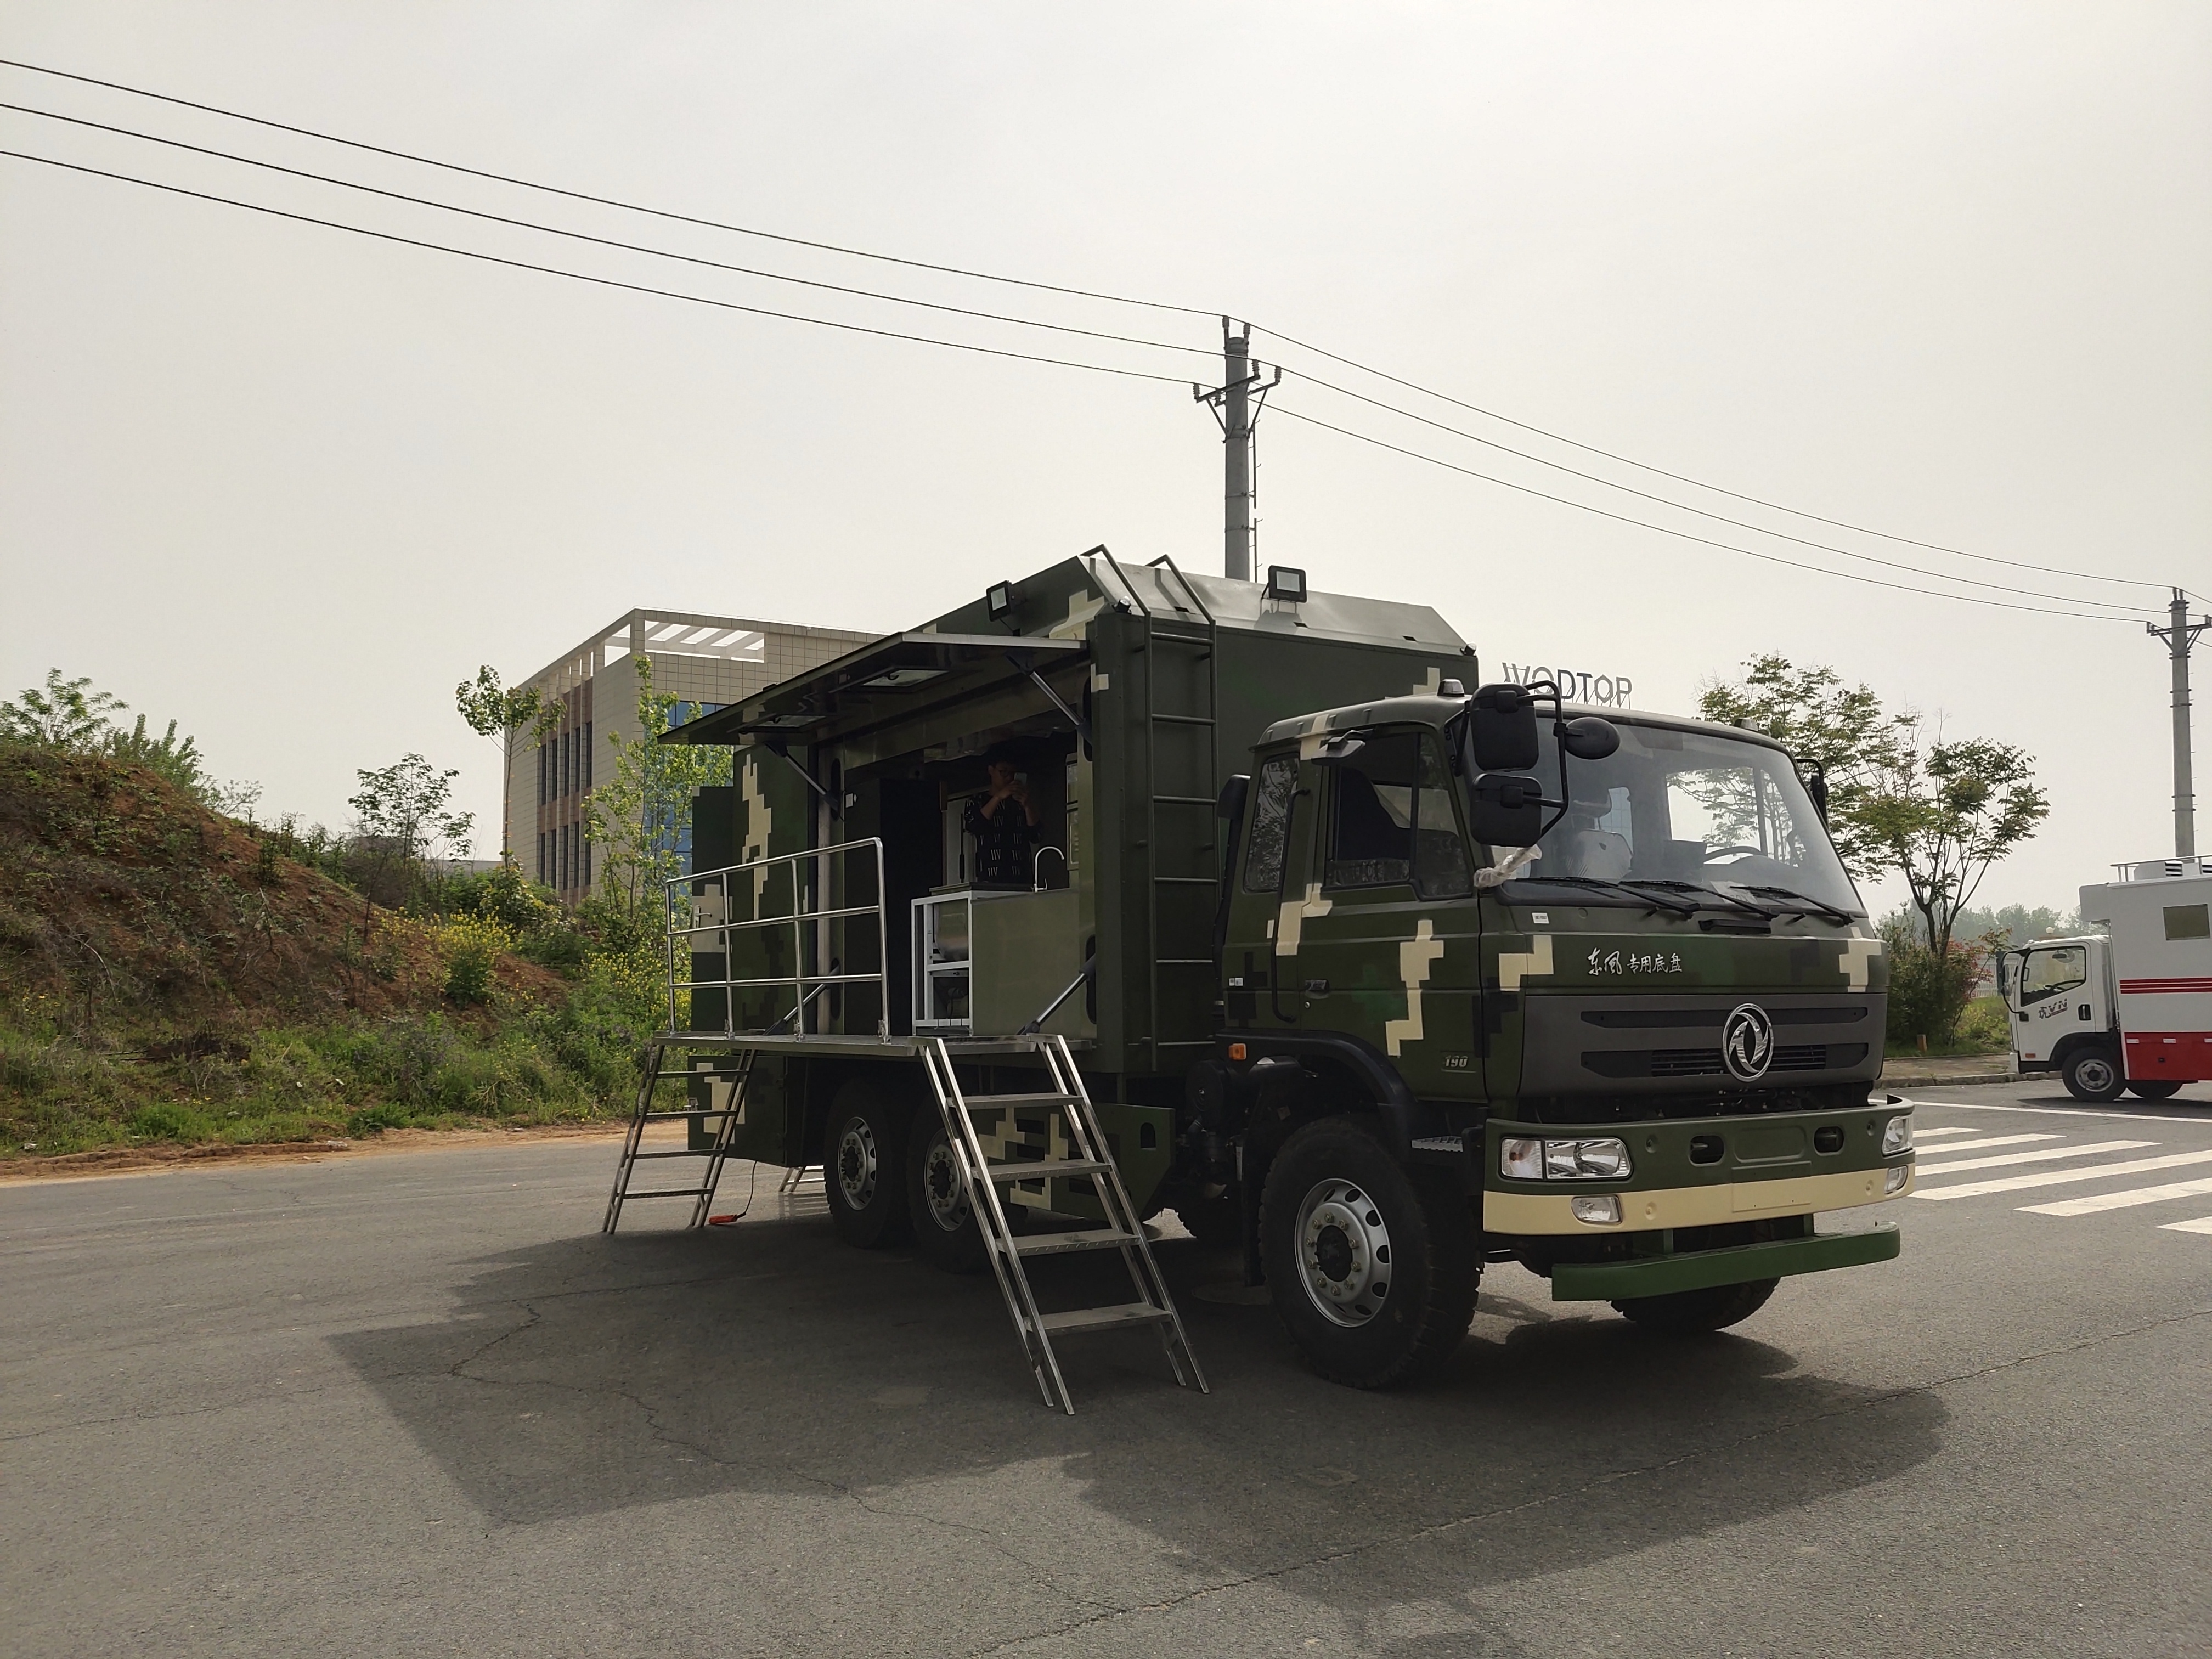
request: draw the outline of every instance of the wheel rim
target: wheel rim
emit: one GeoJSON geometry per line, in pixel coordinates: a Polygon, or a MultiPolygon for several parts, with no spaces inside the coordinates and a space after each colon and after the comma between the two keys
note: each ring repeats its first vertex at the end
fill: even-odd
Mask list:
{"type": "Polygon", "coordinates": [[[1378,1205],[1360,1188],[1350,1182],[1330,1178],[1310,1188],[1297,1212],[1297,1234],[1301,1283],[1315,1309],[1332,1323],[1346,1328],[1362,1327],[1381,1313],[1392,1275],[1390,1237],[1378,1205]]]}
{"type": "Polygon", "coordinates": [[[925,1205],[932,1219],[944,1232],[956,1232],[969,1220],[969,1199],[948,1140],[941,1133],[932,1144],[924,1159],[923,1186],[925,1205]]]}
{"type": "Polygon", "coordinates": [[[2103,1092],[2112,1085],[2116,1075],[2111,1063],[2102,1057],[2093,1057],[2078,1061],[2075,1071],[2077,1080],[2084,1089],[2093,1093],[2103,1092]]]}
{"type": "Polygon", "coordinates": [[[879,1163],[873,1130],[864,1118],[856,1116],[848,1121],[840,1135],[836,1161],[836,1176],[839,1188],[848,1207],[855,1211],[864,1210],[874,1197],[878,1184],[879,1163]]]}

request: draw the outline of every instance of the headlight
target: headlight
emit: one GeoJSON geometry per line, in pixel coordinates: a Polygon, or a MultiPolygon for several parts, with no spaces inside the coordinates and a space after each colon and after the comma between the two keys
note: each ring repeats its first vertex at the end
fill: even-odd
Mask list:
{"type": "Polygon", "coordinates": [[[1500,1140],[1500,1174],[1507,1178],[1524,1180],[1622,1180],[1632,1175],[1632,1164],[1626,1143],[1618,1138],[1559,1139],[1510,1137],[1500,1140]]]}
{"type": "Polygon", "coordinates": [[[1914,1146],[1911,1117],[1908,1115],[1899,1115],[1889,1119],[1883,1133],[1881,1146],[1882,1155],[1887,1156],[1910,1150],[1914,1146]]]}

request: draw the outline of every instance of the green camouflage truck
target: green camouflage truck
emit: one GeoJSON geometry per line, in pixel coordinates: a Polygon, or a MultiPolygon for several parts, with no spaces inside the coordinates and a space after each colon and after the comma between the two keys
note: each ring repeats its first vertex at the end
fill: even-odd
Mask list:
{"type": "MultiPolygon", "coordinates": [[[[694,721],[670,739],[735,745],[737,781],[696,803],[694,874],[672,888],[671,1044],[690,1051],[694,1144],[794,1169],[820,1164],[832,1219],[854,1245],[902,1243],[951,1270],[979,1270],[988,1253],[918,1055],[939,1039],[978,1094],[1018,1100],[1039,1062],[992,1042],[1038,1030],[1066,1040],[1133,1203],[1241,1256],[1312,1364],[1352,1385],[1389,1385],[1440,1362],[1468,1329],[1484,1263],[1514,1260],[1550,1280],[1554,1299],[1603,1301],[1655,1328],[1711,1330],[1749,1316],[1784,1277],[1893,1257],[1893,1224],[1820,1233],[1814,1216],[1901,1196],[1912,1181],[1910,1106],[1875,1097],[1886,1007],[1883,951],[1824,830],[1820,776],[1758,734],[1638,712],[1564,708],[1548,686],[1480,685],[1474,652],[1429,607],[1308,592],[1295,572],[1256,585],[1121,564],[1099,548],[694,721]],[[1034,866],[1021,882],[979,883],[965,805],[985,787],[987,757],[1018,763],[1037,818],[1034,866]]],[[[1032,1182],[1006,1195],[1022,1214],[1097,1218],[1097,1190],[1081,1176],[1032,1182]]],[[[988,1138],[996,1157],[1042,1156],[1060,1141],[1049,1114],[1009,1109],[988,1138]]]]}

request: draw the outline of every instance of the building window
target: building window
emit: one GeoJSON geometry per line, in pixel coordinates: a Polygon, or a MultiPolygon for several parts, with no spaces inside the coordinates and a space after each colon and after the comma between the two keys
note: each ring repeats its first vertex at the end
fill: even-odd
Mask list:
{"type": "MultiPolygon", "coordinates": [[[[537,837],[536,880],[542,884],[546,884],[546,836],[541,830],[537,837]]],[[[541,779],[543,768],[541,763],[541,779]]]]}
{"type": "Polygon", "coordinates": [[[592,787],[593,765],[593,724],[586,720],[582,729],[583,755],[581,785],[583,789],[587,792],[592,787]]]}

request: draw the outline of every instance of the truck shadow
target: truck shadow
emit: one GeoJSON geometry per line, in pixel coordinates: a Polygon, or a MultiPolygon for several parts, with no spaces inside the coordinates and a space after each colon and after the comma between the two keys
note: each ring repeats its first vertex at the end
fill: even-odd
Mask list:
{"type": "MultiPolygon", "coordinates": [[[[1927,1393],[1887,1393],[1799,1371],[1791,1355],[1751,1335],[1656,1340],[1610,1314],[1555,1306],[1518,1270],[1479,1310],[1473,1334],[1443,1376],[1417,1389],[1370,1395],[1328,1384],[1302,1368],[1268,1308],[1209,1303],[1190,1292],[1233,1275],[1235,1262],[1184,1239],[1159,1247],[1212,1393],[1176,1389],[1156,1341],[1133,1333],[1068,1340],[1061,1352],[1081,1414],[1070,1419],[1042,1407],[989,1277],[951,1278],[902,1254],[851,1251],[822,1220],[799,1218],[719,1230],[561,1239],[481,1261],[447,1319],[343,1334],[334,1346],[481,1513],[524,1525],[726,1494],[842,1494],[864,1509],[967,1528],[1016,1465],[1045,1465],[1052,1477],[1023,1485],[1024,1528],[1048,1527],[1058,1562],[1097,1554],[1101,1587],[1135,1551],[1176,1583],[1262,1577],[1355,1611],[1432,1593],[1440,1571],[1468,1591],[1761,1518],[1785,1530],[1792,1510],[1908,1470],[1936,1451],[1945,1408],[1927,1393]]],[[[1093,1259],[1055,1259],[1039,1291],[1067,1303],[1125,1298],[1116,1267],[1093,1259]]]]}

